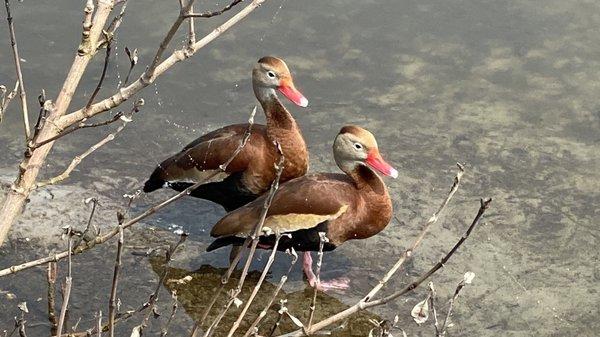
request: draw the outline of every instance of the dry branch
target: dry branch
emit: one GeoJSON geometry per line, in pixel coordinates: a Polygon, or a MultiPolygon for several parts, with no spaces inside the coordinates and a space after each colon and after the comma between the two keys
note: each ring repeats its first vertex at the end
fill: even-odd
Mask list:
{"type": "Polygon", "coordinates": [[[16,95],[18,91],[19,86],[19,82],[18,80],[15,84],[14,88],[7,96],[6,94],[7,90],[5,85],[0,85],[0,123],[2,122],[4,114],[8,107],[11,101],[16,95]]]}
{"type": "Polygon", "coordinates": [[[83,153],[79,155],[74,158],[66,169],[60,174],[56,176],[45,181],[38,182],[34,184],[32,188],[36,189],[45,186],[49,185],[53,185],[64,180],[68,178],[73,170],[88,156],[98,149],[103,146],[107,143],[115,139],[116,135],[122,131],[131,120],[123,119],[123,123],[112,133],[108,135],[100,141],[92,146],[87,150],[83,153]]]}
{"type": "Polygon", "coordinates": [[[5,6],[7,15],[7,19],[9,28],[10,38],[17,77],[22,110],[23,115],[23,119],[26,141],[30,140],[30,129],[29,122],[27,101],[26,96],[26,91],[21,68],[21,59],[19,55],[17,41],[14,27],[13,18],[11,14],[10,5],[9,0],[5,0],[5,6]]]}
{"type": "Polygon", "coordinates": [[[58,323],[56,314],[55,309],[55,297],[56,299],[55,290],[57,274],[57,265],[54,261],[48,264],[47,273],[47,288],[48,308],[48,319],[50,323],[51,327],[51,335],[53,336],[57,334],[58,323]]]}
{"type": "Polygon", "coordinates": [[[148,78],[148,72],[146,72],[135,81],[128,86],[120,89],[117,93],[99,102],[94,104],[88,109],[80,109],[64,116],[56,123],[62,128],[68,127],[81,120],[109,110],[117,106],[125,101],[153,82],[157,78],[174,65],[190,57],[199,50],[218,37],[241,20],[267,0],[254,0],[239,12],[224,23],[212,31],[200,40],[193,44],[191,48],[186,47],[176,50],[166,59],[156,66],[156,69],[152,72],[152,76],[148,78]]]}
{"type": "Polygon", "coordinates": [[[161,337],[165,337],[167,336],[170,325],[177,311],[178,307],[178,299],[176,290],[172,290],[171,294],[172,300],[171,313],[165,325],[161,330],[161,337]]]}
{"type": "Polygon", "coordinates": [[[119,233],[119,238],[117,244],[117,253],[115,261],[113,277],[111,288],[109,303],[109,316],[108,329],[110,337],[114,337],[114,330],[115,316],[117,308],[117,290],[118,282],[120,271],[122,264],[122,255],[124,239],[124,235],[123,230],[120,224],[119,233]]]}
{"type": "Polygon", "coordinates": [[[246,314],[255,297],[263,283],[270,269],[275,257],[281,236],[280,234],[276,234],[276,239],[270,255],[258,281],[253,290],[249,298],[247,299],[244,307],[240,313],[237,319],[232,326],[227,336],[230,337],[237,331],[242,320],[246,314]]]}
{"type": "MultiPolygon", "coordinates": [[[[95,52],[89,46],[95,46],[113,7],[113,0],[97,0],[98,8],[92,18],[88,19],[92,14],[88,6],[94,2],[88,0],[85,17],[81,44],[58,96],[54,107],[48,115],[48,119],[45,126],[40,131],[39,137],[44,140],[59,133],[60,129],[56,127],[56,120],[65,114],[70,105],[75,92],[86,69],[95,52]],[[91,26],[86,26],[86,23],[91,23],[91,26]]],[[[37,178],[39,172],[51,148],[51,143],[34,151],[30,156],[26,156],[19,165],[20,173],[6,197],[0,212],[0,244],[4,243],[10,228],[22,209],[37,178]]]]}
{"type": "Polygon", "coordinates": [[[63,295],[63,301],[59,318],[57,330],[57,334],[58,336],[62,335],[66,314],[67,313],[69,300],[72,287],[72,261],[71,257],[72,247],[72,234],[71,227],[66,227],[66,235],[68,242],[68,274],[65,279],[63,295]]]}
{"type": "Polygon", "coordinates": [[[248,329],[244,335],[244,337],[248,337],[252,334],[256,332],[257,327],[260,322],[266,315],[269,309],[274,301],[278,295],[281,289],[287,280],[290,272],[298,259],[298,256],[292,247],[290,254],[292,255],[292,260],[290,266],[285,274],[281,278],[276,288],[270,298],[268,302],[255,320],[248,329]]]}
{"type": "Polygon", "coordinates": [[[234,7],[236,5],[242,2],[244,0],[235,0],[220,10],[214,11],[208,11],[200,13],[193,13],[193,11],[191,7],[190,8],[190,12],[184,14],[185,19],[186,18],[209,18],[215,16],[220,15],[228,11],[234,7]]]}
{"type": "Polygon", "coordinates": [[[323,254],[324,245],[328,240],[325,232],[319,232],[319,236],[320,240],[319,245],[318,258],[316,274],[316,282],[313,286],[314,288],[312,301],[309,309],[310,309],[308,324],[306,326],[310,329],[313,319],[316,308],[316,303],[317,295],[320,284],[320,273],[322,264],[323,254]]]}
{"type": "Polygon", "coordinates": [[[258,244],[264,223],[273,198],[279,186],[279,181],[283,168],[283,164],[285,159],[284,155],[281,151],[279,144],[277,144],[277,148],[280,155],[279,161],[276,165],[277,170],[275,179],[272,183],[269,191],[264,203],[263,208],[258,221],[252,234],[250,237],[252,241],[250,249],[241,275],[236,288],[231,290],[229,295],[229,299],[221,312],[205,332],[204,337],[210,337],[224,316],[240,294],[251,263],[258,244]]]}

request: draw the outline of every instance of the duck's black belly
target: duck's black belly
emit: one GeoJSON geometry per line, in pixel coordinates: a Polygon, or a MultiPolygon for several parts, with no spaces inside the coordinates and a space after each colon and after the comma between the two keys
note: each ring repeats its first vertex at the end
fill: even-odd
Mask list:
{"type": "MultiPolygon", "coordinates": [[[[256,199],[259,195],[251,192],[245,188],[241,181],[242,173],[240,172],[235,172],[223,180],[224,181],[208,183],[200,186],[190,193],[191,196],[211,201],[220,204],[228,212],[236,209],[256,199]]],[[[168,185],[173,189],[180,192],[193,185],[193,183],[185,182],[172,182],[168,185]]]]}

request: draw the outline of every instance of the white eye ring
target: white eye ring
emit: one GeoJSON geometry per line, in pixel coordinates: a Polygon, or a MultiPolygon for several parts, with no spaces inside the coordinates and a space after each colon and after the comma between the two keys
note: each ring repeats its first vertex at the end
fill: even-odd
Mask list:
{"type": "Polygon", "coordinates": [[[355,149],[360,150],[364,147],[359,143],[354,143],[354,145],[355,149]]]}
{"type": "Polygon", "coordinates": [[[270,78],[275,78],[276,76],[274,72],[270,71],[268,71],[267,74],[270,78]]]}

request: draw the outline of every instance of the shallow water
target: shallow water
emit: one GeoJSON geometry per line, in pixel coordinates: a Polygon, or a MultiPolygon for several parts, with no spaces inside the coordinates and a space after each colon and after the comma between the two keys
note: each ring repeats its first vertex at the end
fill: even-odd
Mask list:
{"type": "MultiPolygon", "coordinates": [[[[465,163],[467,170],[462,188],[403,275],[392,282],[389,289],[399,287],[429,268],[453,245],[477,210],[479,197],[495,198],[484,223],[433,281],[442,297],[447,299],[466,270],[476,272],[474,284],[466,288],[457,305],[452,336],[529,336],[596,335],[599,325],[600,278],[598,212],[600,189],[600,106],[597,99],[600,86],[600,4],[596,1],[516,0],[490,1],[458,0],[392,1],[276,1],[269,1],[239,25],[186,62],[180,64],[141,94],[147,105],[116,141],[87,158],[67,183],[115,198],[138,188],[157,163],[204,132],[226,124],[245,121],[255,103],[249,81],[250,68],[260,56],[271,54],[285,58],[295,75],[295,82],[311,103],[307,110],[288,105],[302,127],[311,153],[311,171],[336,171],[331,156],[330,143],[342,124],[355,123],[374,131],[383,154],[401,172],[399,180],[388,181],[398,219],[378,236],[361,242],[350,242],[324,258],[324,279],[346,275],[353,280],[351,291],[333,295],[348,305],[364,294],[389,267],[441,201],[451,183],[455,162],[465,163]]],[[[80,34],[81,4],[62,0],[15,3],[13,8],[31,107],[41,87],[53,98],[66,73],[80,34]]],[[[177,13],[175,3],[159,1],[132,1],[118,37],[116,57],[112,59],[102,98],[112,92],[128,71],[123,46],[140,49],[140,65],[133,73],[138,76],[177,13]]],[[[153,217],[148,223],[166,228],[175,224],[194,234],[192,239],[208,245],[206,232],[224,211],[204,201],[185,200],[153,217]]],[[[3,166],[15,169],[22,150],[22,136],[16,99],[0,127],[0,158],[3,166]]],[[[106,132],[96,128],[68,137],[55,146],[44,175],[50,176],[61,171],[73,155],[82,152],[106,132]]],[[[426,294],[424,289],[375,312],[388,319],[400,313],[400,324],[411,335],[432,335],[432,326],[416,327],[407,313],[426,294]]],[[[72,106],[80,108],[94,88],[101,70],[101,57],[97,57],[83,81],[72,106]]],[[[14,84],[9,43],[3,38],[0,45],[0,84],[14,84]]],[[[226,263],[226,251],[192,257],[185,263],[190,271],[207,264],[222,268],[226,263]]],[[[197,22],[199,37],[224,20],[226,16],[197,22]]],[[[140,210],[167,195],[165,190],[142,199],[134,209],[140,210]]],[[[292,273],[291,288],[303,286],[299,269],[292,273]]],[[[287,264],[278,261],[272,273],[281,276],[287,264]]],[[[215,4],[201,1],[198,8],[218,8],[215,4]]],[[[186,37],[183,29],[175,40],[179,45],[186,37]]],[[[7,36],[6,25],[1,24],[0,36],[7,36]]]]}

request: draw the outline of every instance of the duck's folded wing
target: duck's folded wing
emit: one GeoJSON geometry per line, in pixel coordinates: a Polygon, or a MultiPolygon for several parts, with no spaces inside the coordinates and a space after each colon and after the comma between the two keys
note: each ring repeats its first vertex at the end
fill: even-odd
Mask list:
{"type": "Polygon", "coordinates": [[[214,174],[219,173],[210,181],[218,181],[223,179],[231,173],[244,170],[247,166],[249,161],[253,159],[264,145],[262,134],[262,126],[258,125],[253,126],[251,138],[227,168],[227,173],[220,172],[220,165],[224,164],[233,154],[240,144],[248,127],[248,124],[238,124],[225,127],[206,134],[186,146],[183,150],[162,162],[156,169],[153,176],[164,181],[193,182],[201,181],[214,174]]]}
{"type": "MultiPolygon", "coordinates": [[[[262,229],[276,233],[284,233],[304,229],[312,228],[325,221],[336,219],[346,212],[354,203],[352,190],[354,185],[341,175],[311,175],[294,179],[282,185],[275,195],[269,209],[262,229]]],[[[245,236],[252,233],[258,221],[265,202],[266,194],[247,205],[228,214],[213,226],[211,233],[212,237],[231,236],[245,236]]]]}

